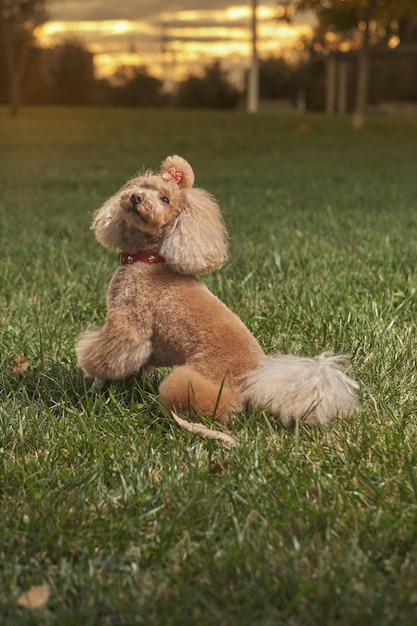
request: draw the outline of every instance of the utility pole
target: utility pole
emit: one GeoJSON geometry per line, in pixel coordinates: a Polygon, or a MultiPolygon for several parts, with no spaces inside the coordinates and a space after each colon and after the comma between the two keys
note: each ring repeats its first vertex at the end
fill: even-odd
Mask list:
{"type": "Polygon", "coordinates": [[[166,57],[168,46],[168,37],[166,31],[166,26],[164,22],[161,22],[160,48],[161,60],[161,78],[164,88],[167,83],[167,62],[166,57]]]}
{"type": "Polygon", "coordinates": [[[252,8],[252,22],[251,26],[252,36],[252,53],[251,66],[248,74],[247,97],[247,108],[248,112],[253,113],[257,112],[259,108],[259,67],[257,49],[257,6],[258,0],[251,0],[252,8]]]}
{"type": "Polygon", "coordinates": [[[173,92],[175,89],[175,79],[176,57],[175,49],[171,46],[170,49],[170,42],[174,41],[169,33],[167,24],[161,21],[160,49],[161,57],[161,78],[165,92],[173,92]]]}

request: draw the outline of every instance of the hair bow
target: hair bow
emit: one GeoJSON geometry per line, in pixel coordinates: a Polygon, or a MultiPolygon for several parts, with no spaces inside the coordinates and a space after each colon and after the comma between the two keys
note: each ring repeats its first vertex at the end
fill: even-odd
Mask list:
{"type": "Polygon", "coordinates": [[[175,167],[173,166],[167,170],[167,172],[173,179],[176,183],[180,183],[180,182],[182,179],[183,174],[181,172],[177,172],[175,167]]]}

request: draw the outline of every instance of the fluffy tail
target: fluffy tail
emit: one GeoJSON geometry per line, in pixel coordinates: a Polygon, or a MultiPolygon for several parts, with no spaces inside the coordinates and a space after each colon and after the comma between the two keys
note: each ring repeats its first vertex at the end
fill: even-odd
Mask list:
{"type": "Polygon", "coordinates": [[[261,408],[266,407],[286,425],[293,420],[300,420],[307,424],[319,424],[326,425],[333,417],[347,417],[354,412],[357,402],[356,395],[359,385],[345,373],[346,357],[325,353],[318,357],[312,358],[287,355],[267,356],[257,368],[246,375],[244,397],[249,406],[261,408]]]}

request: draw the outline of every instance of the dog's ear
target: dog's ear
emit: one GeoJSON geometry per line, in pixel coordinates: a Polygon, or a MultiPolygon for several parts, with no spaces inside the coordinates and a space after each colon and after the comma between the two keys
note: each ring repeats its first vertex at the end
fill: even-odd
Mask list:
{"type": "Polygon", "coordinates": [[[166,238],[162,244],[160,251],[165,260],[169,264],[177,271],[184,274],[197,274],[206,273],[220,267],[227,258],[227,232],[217,203],[209,193],[201,189],[195,188],[183,189],[182,196],[182,209],[174,229],[166,238]]]}
{"type": "Polygon", "coordinates": [[[177,155],[173,155],[168,157],[162,162],[160,171],[164,180],[176,182],[179,188],[184,189],[192,187],[195,179],[193,170],[191,166],[183,157],[177,155]]]}
{"type": "Polygon", "coordinates": [[[113,249],[120,249],[122,243],[122,239],[124,224],[120,211],[118,211],[119,203],[119,192],[106,201],[101,208],[96,211],[91,228],[95,233],[97,241],[106,247],[113,249]]]}

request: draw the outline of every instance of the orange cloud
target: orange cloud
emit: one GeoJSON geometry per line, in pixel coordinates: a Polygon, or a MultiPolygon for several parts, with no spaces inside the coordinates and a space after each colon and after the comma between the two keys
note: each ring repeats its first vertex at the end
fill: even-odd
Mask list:
{"type": "MultiPolygon", "coordinates": [[[[57,20],[48,22],[37,31],[42,46],[53,46],[68,38],[77,38],[95,54],[96,73],[99,77],[111,75],[119,64],[146,65],[154,75],[165,78],[164,74],[168,72],[171,80],[179,80],[191,70],[197,71],[215,59],[224,59],[225,65],[233,66],[235,72],[240,67],[242,72],[248,66],[251,53],[251,8],[248,4],[216,9],[189,10],[160,13],[157,20],[153,15],[148,19],[118,19],[70,21],[57,20]]],[[[278,54],[295,43],[301,31],[309,30],[309,26],[293,27],[276,22],[277,6],[275,0],[268,5],[264,4],[258,8],[258,47],[260,56],[278,54]]]]}

